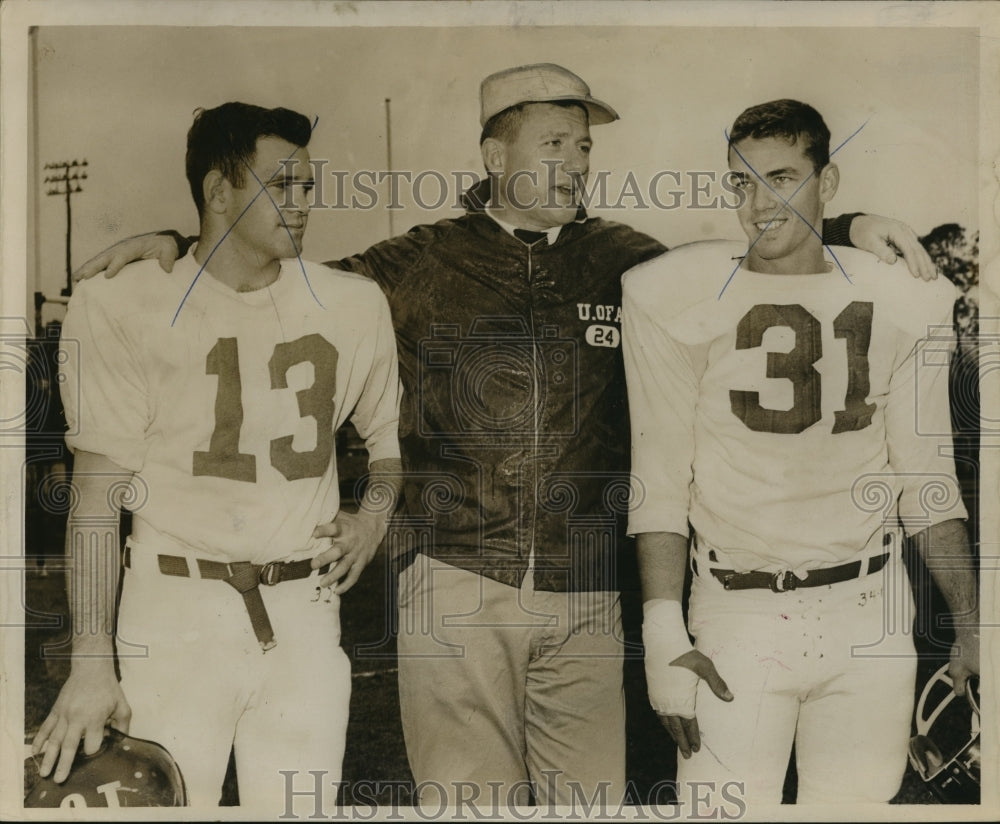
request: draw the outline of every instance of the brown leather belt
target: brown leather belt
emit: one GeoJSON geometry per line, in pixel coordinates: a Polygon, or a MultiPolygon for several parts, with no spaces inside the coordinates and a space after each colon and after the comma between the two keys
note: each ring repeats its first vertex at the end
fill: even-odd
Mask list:
{"type": "MultiPolygon", "coordinates": [[[[224,563],[205,559],[196,559],[199,576],[204,579],[220,580],[229,584],[242,595],[255,634],[264,652],[276,646],[274,633],[259,590],[261,584],[271,586],[281,582],[306,578],[314,572],[310,559],[286,562],[276,561],[261,565],[245,562],[224,563]]],[[[179,556],[159,554],[157,558],[160,574],[181,577],[191,577],[187,557],[179,556]]],[[[131,568],[131,546],[125,546],[124,567],[131,568]]],[[[315,571],[323,576],[331,567],[328,563],[315,571]]]]}
{"type": "Polygon", "coordinates": [[[774,573],[757,571],[740,573],[734,570],[711,568],[710,573],[721,582],[726,590],[769,589],[775,592],[791,591],[798,588],[824,586],[872,574],[881,570],[888,561],[889,553],[885,552],[880,555],[869,557],[866,562],[860,560],[837,566],[810,570],[806,578],[799,578],[790,570],[774,573]]]}

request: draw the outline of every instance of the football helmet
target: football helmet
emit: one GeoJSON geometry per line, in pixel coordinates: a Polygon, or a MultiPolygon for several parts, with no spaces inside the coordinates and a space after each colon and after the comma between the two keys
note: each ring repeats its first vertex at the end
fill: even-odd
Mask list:
{"type": "Polygon", "coordinates": [[[964,701],[950,707],[955,695],[947,663],[933,675],[922,691],[916,710],[916,722],[917,734],[911,738],[909,745],[909,760],[936,798],[943,803],[956,804],[979,804],[981,795],[981,759],[980,736],[979,677],[969,677],[966,686],[967,707],[964,701]],[[947,757],[939,746],[947,746],[945,752],[955,753],[947,757]]]}
{"type": "Polygon", "coordinates": [[[69,775],[63,783],[56,783],[51,777],[43,778],[38,772],[42,757],[29,755],[24,761],[24,807],[133,807],[184,806],[187,802],[184,782],[179,767],[164,747],[153,742],[128,736],[115,729],[107,729],[100,749],[90,756],[78,751],[69,775]]]}

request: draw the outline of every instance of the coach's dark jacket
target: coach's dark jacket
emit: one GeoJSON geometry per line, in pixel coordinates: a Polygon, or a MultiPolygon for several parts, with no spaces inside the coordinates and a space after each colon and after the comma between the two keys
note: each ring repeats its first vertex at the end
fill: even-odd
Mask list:
{"type": "Polygon", "coordinates": [[[582,216],[563,228],[551,247],[543,240],[530,246],[506,232],[479,205],[488,192],[474,190],[466,195],[464,217],[422,226],[333,265],[363,273],[379,281],[388,297],[396,330],[404,397],[399,430],[405,473],[405,523],[424,552],[511,585],[520,586],[534,548],[536,589],[557,591],[614,589],[614,551],[623,536],[628,493],[629,432],[620,337],[621,275],[626,269],[666,251],[662,244],[623,225],[582,216]]]}
{"type": "Polygon", "coordinates": [[[581,215],[563,228],[551,247],[543,240],[530,246],[509,234],[482,210],[489,193],[487,180],[465,194],[465,216],[413,228],[407,234],[379,243],[360,255],[328,264],[367,275],[379,282],[388,297],[395,325],[404,395],[400,432],[405,480],[405,507],[394,534],[407,546],[510,585],[520,586],[533,550],[536,590],[615,590],[615,553],[623,538],[628,497],[629,429],[620,338],[621,275],[629,268],[667,251],[659,242],[624,225],[581,215]]]}

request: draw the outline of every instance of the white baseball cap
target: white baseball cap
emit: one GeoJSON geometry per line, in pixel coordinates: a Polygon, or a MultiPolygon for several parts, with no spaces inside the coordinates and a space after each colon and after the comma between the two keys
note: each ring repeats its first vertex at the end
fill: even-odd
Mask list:
{"type": "Polygon", "coordinates": [[[587,107],[590,125],[610,123],[620,118],[616,111],[605,103],[592,97],[589,86],[579,77],[572,72],[556,64],[542,63],[506,69],[486,77],[482,82],[480,92],[481,111],[480,122],[483,127],[491,117],[509,108],[523,103],[536,102],[576,101],[587,107]]]}

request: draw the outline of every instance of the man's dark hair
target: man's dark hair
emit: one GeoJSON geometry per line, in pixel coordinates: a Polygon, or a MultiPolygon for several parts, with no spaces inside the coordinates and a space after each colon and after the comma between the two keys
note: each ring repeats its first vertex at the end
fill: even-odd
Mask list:
{"type": "MultiPolygon", "coordinates": [[[[526,107],[534,104],[531,102],[524,102],[503,110],[489,119],[484,126],[481,134],[480,145],[487,139],[492,138],[508,144],[516,140],[523,120],[526,107]]],[[[586,107],[577,101],[569,100],[551,101],[551,105],[567,108],[576,107],[582,110],[589,117],[586,107]]]]}
{"type": "Polygon", "coordinates": [[[829,150],[830,132],[819,112],[807,104],[792,99],[781,99],[750,107],[738,116],[732,126],[729,137],[729,147],[745,138],[762,139],[770,137],[782,138],[793,146],[800,138],[804,140],[804,153],[812,162],[817,173],[828,164],[830,159],[829,150]]]}
{"type": "Polygon", "coordinates": [[[299,147],[307,146],[311,135],[311,126],[307,116],[284,108],[268,109],[239,102],[229,102],[212,109],[198,109],[187,137],[186,173],[194,200],[201,217],[205,201],[203,189],[204,178],[211,170],[219,170],[232,185],[239,187],[244,185],[247,168],[254,163],[257,139],[271,136],[280,138],[299,147]]]}

